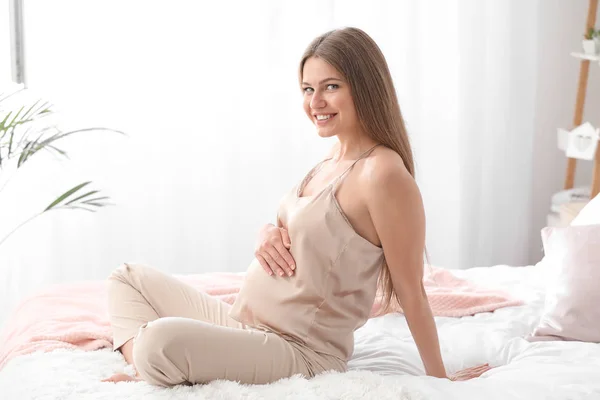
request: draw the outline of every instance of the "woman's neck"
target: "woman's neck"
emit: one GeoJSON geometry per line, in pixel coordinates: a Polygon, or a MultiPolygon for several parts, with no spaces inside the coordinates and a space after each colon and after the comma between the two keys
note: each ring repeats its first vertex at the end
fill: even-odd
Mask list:
{"type": "Polygon", "coordinates": [[[338,142],[336,145],[336,150],[333,156],[333,160],[337,162],[356,159],[362,154],[377,144],[377,142],[365,134],[356,134],[354,135],[338,135],[338,142]]]}

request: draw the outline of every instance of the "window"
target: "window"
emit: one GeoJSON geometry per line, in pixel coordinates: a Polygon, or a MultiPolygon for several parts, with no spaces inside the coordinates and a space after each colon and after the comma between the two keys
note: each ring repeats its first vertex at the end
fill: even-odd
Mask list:
{"type": "Polygon", "coordinates": [[[23,0],[9,0],[6,5],[0,8],[0,26],[5,27],[0,34],[0,81],[5,87],[4,83],[14,83],[21,84],[25,82],[23,29],[23,0]]]}
{"type": "Polygon", "coordinates": [[[10,42],[9,8],[7,2],[0,7],[0,80],[0,93],[7,83],[11,81],[10,71],[11,65],[10,42]]]}

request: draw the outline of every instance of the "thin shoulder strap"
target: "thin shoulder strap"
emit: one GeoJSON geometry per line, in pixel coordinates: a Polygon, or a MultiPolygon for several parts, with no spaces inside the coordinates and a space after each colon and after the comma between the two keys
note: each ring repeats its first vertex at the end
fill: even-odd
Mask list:
{"type": "Polygon", "coordinates": [[[361,160],[371,154],[373,150],[377,147],[381,145],[382,144],[377,144],[364,152],[341,174],[335,180],[333,185],[334,189],[334,191],[337,187],[343,180],[349,171],[361,160]]]}
{"type": "Polygon", "coordinates": [[[322,167],[325,162],[331,159],[331,157],[329,157],[324,159],[318,163],[308,172],[304,178],[297,187],[297,195],[300,196],[303,192],[306,185],[312,178],[316,173],[322,167]]]}

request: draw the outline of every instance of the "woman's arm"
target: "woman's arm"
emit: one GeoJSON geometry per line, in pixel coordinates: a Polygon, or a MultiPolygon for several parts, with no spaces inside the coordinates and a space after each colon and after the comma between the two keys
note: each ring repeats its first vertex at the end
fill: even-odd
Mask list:
{"type": "Polygon", "coordinates": [[[447,377],[441,355],[437,331],[433,317],[422,282],[423,278],[425,235],[425,220],[424,209],[420,192],[414,179],[405,168],[398,157],[382,157],[370,171],[366,184],[365,199],[370,215],[382,245],[394,287],[424,365],[427,375],[443,378],[447,377]]]}

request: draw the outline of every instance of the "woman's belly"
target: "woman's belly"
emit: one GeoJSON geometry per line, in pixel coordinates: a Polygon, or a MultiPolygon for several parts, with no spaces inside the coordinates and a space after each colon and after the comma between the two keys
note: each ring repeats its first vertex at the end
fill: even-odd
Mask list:
{"type": "Polygon", "coordinates": [[[304,342],[306,341],[309,329],[314,319],[317,310],[324,300],[327,274],[326,268],[311,268],[303,265],[296,260],[297,266],[292,276],[269,275],[255,258],[248,269],[245,280],[230,312],[232,318],[255,328],[268,330],[304,342]]]}

